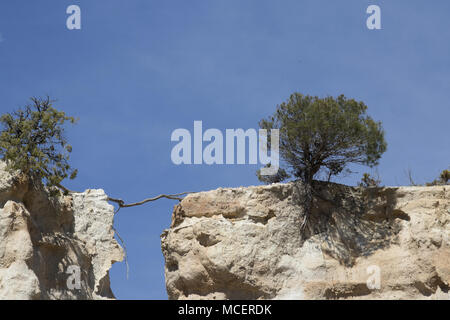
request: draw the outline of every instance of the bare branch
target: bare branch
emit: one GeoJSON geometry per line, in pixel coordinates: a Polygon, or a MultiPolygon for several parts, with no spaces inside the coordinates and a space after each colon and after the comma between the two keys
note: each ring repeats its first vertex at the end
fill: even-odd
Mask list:
{"type": "MultiPolygon", "coordinates": [[[[119,205],[119,209],[122,208],[137,206],[145,204],[145,203],[155,201],[162,198],[166,198],[168,199],[181,201],[183,198],[179,196],[190,194],[195,192],[182,192],[184,193],[172,194],[162,194],[152,198],[148,198],[143,200],[139,202],[127,204],[121,199],[119,199],[108,197],[107,200],[113,202],[117,203],[119,205]]],[[[62,185],[58,183],[57,186],[65,192],[68,193],[76,193],[78,192],[74,191],[68,189],[62,185]]]]}
{"type": "MultiPolygon", "coordinates": [[[[125,204],[127,203],[121,199],[119,199],[108,197],[108,199],[106,200],[117,203],[119,205],[119,209],[122,208],[126,208],[138,206],[142,205],[148,202],[159,200],[159,199],[164,198],[172,200],[176,200],[180,201],[184,199],[179,196],[183,196],[195,192],[189,191],[191,192],[185,192],[173,194],[161,194],[158,196],[152,198],[148,198],[138,202],[125,204]]],[[[68,189],[59,183],[56,186],[61,189],[66,193],[78,193],[77,191],[73,191],[68,189]]],[[[120,211],[118,209],[116,213],[120,211]]]]}
{"type": "Polygon", "coordinates": [[[136,203],[126,204],[125,203],[122,199],[117,199],[109,197],[108,196],[108,201],[111,201],[117,203],[121,208],[137,206],[142,205],[148,202],[155,201],[162,198],[166,198],[168,199],[180,201],[184,199],[178,196],[180,196],[189,194],[194,192],[183,192],[183,193],[167,195],[168,194],[162,194],[152,198],[148,198],[136,203]]]}
{"type": "Polygon", "coordinates": [[[411,168],[408,168],[407,172],[406,170],[406,173],[410,182],[410,185],[413,186],[417,186],[417,185],[414,181],[412,176],[412,172],[411,168]]]}

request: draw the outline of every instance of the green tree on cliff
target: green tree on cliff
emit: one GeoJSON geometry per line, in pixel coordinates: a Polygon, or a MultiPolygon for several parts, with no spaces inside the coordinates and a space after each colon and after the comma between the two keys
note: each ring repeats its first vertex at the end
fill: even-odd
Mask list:
{"type": "MultiPolygon", "coordinates": [[[[260,121],[260,128],[269,130],[280,129],[280,156],[284,163],[288,174],[284,172],[276,177],[288,178],[289,174],[301,180],[305,187],[305,218],[302,228],[305,224],[307,216],[311,209],[312,202],[313,182],[320,172],[325,173],[328,178],[340,174],[351,163],[375,166],[387,147],[381,123],[375,121],[366,114],[367,106],[362,102],[347,98],[343,95],[336,98],[330,97],[321,98],[295,93],[286,101],[277,106],[276,112],[271,117],[260,121]]],[[[267,176],[263,182],[269,182],[267,176]]]]}
{"type": "Polygon", "coordinates": [[[75,123],[77,121],[72,117],[66,116],[65,112],[59,111],[52,107],[52,102],[48,97],[44,99],[38,98],[31,98],[31,103],[24,108],[10,113],[3,114],[0,118],[0,123],[2,127],[0,134],[0,155],[2,160],[6,162],[8,170],[12,171],[19,170],[29,176],[41,179],[49,186],[60,186],[61,181],[66,178],[75,179],[78,170],[71,168],[68,162],[72,148],[67,142],[64,136],[64,127],[65,122],[75,123]]]}

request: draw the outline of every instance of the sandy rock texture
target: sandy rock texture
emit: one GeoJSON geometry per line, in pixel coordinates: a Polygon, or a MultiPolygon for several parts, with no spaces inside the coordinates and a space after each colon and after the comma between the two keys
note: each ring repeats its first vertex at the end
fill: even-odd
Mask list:
{"type": "Polygon", "coordinates": [[[19,174],[12,175],[5,171],[5,164],[0,162],[0,299],[101,299],[114,298],[109,283],[109,270],[113,263],[123,259],[123,251],[114,238],[113,222],[114,208],[106,201],[107,197],[103,190],[87,190],[82,193],[75,193],[68,196],[50,197],[46,189],[19,174]]]}
{"type": "Polygon", "coordinates": [[[302,189],[299,182],[285,184],[216,190],[189,195],[174,208],[171,227],[161,234],[162,249],[165,259],[165,274],[167,291],[170,299],[450,299],[450,186],[418,187],[356,188],[335,184],[321,183],[316,194],[313,211],[305,230],[299,230],[303,220],[302,189]]]}

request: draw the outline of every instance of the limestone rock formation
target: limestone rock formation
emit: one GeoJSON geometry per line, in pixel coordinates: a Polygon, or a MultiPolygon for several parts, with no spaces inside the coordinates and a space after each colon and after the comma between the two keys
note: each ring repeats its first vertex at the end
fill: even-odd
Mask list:
{"type": "Polygon", "coordinates": [[[418,187],[356,188],[333,184],[321,184],[306,230],[301,231],[300,226],[303,218],[302,189],[298,183],[287,183],[243,188],[221,189],[189,195],[174,208],[171,227],[161,235],[165,266],[166,287],[170,299],[450,299],[450,186],[418,187]]]}
{"type": "Polygon", "coordinates": [[[109,270],[112,264],[123,259],[123,251],[114,238],[113,222],[114,208],[106,201],[107,197],[103,190],[87,190],[82,193],[75,193],[68,196],[50,197],[46,189],[38,183],[29,180],[20,174],[12,175],[4,170],[4,163],[0,163],[0,299],[105,299],[114,297],[109,284],[109,270]]]}

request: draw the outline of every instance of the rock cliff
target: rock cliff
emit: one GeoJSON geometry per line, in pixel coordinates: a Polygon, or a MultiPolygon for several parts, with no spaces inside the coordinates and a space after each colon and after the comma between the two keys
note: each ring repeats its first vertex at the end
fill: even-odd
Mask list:
{"type": "Polygon", "coordinates": [[[109,284],[109,269],[114,262],[123,260],[123,251],[114,238],[113,222],[114,208],[106,201],[107,197],[103,190],[87,190],[82,193],[74,193],[69,196],[50,197],[46,189],[39,183],[31,181],[20,174],[12,175],[4,170],[4,163],[0,163],[0,299],[105,299],[114,297],[109,284]]]}
{"type": "Polygon", "coordinates": [[[170,299],[450,299],[450,186],[416,187],[356,188],[333,184],[320,184],[306,230],[300,230],[303,214],[301,185],[292,182],[287,184],[277,184],[244,188],[221,189],[189,195],[174,208],[171,227],[161,234],[162,248],[165,259],[165,274],[167,291],[170,299]]]}

